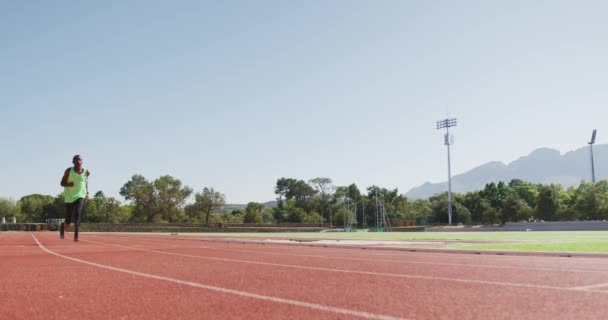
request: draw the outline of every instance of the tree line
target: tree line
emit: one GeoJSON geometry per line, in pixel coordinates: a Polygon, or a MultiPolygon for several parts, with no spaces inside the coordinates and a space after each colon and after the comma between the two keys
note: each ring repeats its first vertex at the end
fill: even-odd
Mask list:
{"type": "MultiPolygon", "coordinates": [[[[274,190],[277,205],[273,208],[252,201],[245,206],[227,210],[225,195],[211,187],[206,187],[197,192],[174,177],[166,175],[150,181],[141,175],[135,175],[120,188],[120,195],[124,197],[124,203],[99,191],[86,204],[83,223],[184,223],[199,224],[222,223],[322,223],[335,226],[341,226],[348,222],[360,227],[375,226],[376,213],[380,203],[391,219],[414,220],[442,224],[447,224],[447,191],[425,199],[409,199],[394,189],[371,186],[362,191],[353,183],[346,186],[335,186],[330,178],[318,177],[307,181],[283,177],[277,180],[274,190]]],[[[514,179],[508,182],[488,183],[482,190],[454,194],[452,203],[453,219],[454,223],[473,224],[498,224],[511,221],[531,221],[604,220],[608,218],[608,179],[595,183],[581,182],[578,187],[563,188],[560,184],[537,184],[514,179]]],[[[0,217],[15,218],[20,222],[43,222],[48,218],[64,218],[65,206],[62,194],[56,196],[33,194],[22,197],[17,201],[0,197],[0,217]]]]}

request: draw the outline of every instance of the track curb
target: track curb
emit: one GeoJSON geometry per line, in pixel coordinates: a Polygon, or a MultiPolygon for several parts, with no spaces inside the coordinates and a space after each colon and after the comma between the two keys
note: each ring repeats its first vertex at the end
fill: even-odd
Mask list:
{"type": "Polygon", "coordinates": [[[313,243],[317,241],[333,241],[326,239],[317,239],[313,240],[307,239],[279,239],[273,240],[265,239],[261,240],[251,239],[239,239],[223,238],[219,239],[205,238],[198,238],[189,236],[183,237],[179,237],[179,235],[157,237],[145,236],[136,236],[144,238],[165,239],[178,240],[201,241],[221,243],[237,243],[248,244],[271,245],[296,246],[326,248],[338,248],[368,250],[396,251],[409,252],[436,253],[463,254],[486,255],[517,256],[563,257],[564,258],[603,258],[608,259],[608,253],[592,253],[570,252],[523,251],[495,250],[464,249],[450,249],[428,248],[403,247],[392,245],[385,245],[380,241],[372,242],[365,244],[349,244],[327,243],[313,243]]]}

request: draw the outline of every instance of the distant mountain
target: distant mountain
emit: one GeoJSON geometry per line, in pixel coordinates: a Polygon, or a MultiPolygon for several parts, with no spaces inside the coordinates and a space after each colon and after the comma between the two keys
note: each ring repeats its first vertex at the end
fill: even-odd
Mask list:
{"type": "MultiPolygon", "coordinates": [[[[528,155],[520,158],[507,165],[501,162],[489,162],[464,173],[452,177],[452,191],[458,193],[465,193],[471,191],[483,189],[486,183],[502,181],[508,182],[512,179],[520,179],[528,182],[539,183],[561,183],[564,187],[577,186],[581,180],[591,181],[590,155],[589,146],[581,148],[561,155],[558,150],[543,148],[537,149],[528,155]]],[[[608,179],[608,144],[594,145],[594,159],[596,180],[608,179]]],[[[440,183],[433,183],[427,182],[420,186],[411,189],[405,195],[409,198],[427,198],[435,194],[447,191],[447,181],[440,183]]]]}

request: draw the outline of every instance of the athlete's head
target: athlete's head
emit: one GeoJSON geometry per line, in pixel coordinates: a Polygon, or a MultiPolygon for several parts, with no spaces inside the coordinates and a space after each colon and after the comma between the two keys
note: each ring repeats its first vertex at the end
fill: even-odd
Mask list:
{"type": "Polygon", "coordinates": [[[83,160],[82,159],[80,155],[75,155],[73,158],[72,162],[76,168],[80,168],[82,165],[83,160]]]}

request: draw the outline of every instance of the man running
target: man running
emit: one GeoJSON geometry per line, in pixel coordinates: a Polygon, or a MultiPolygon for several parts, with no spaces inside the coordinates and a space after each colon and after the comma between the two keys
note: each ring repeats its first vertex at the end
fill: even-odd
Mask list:
{"type": "Polygon", "coordinates": [[[88,184],[88,179],[90,172],[82,167],[82,163],[83,161],[80,155],[73,156],[72,162],[74,166],[65,170],[65,171],[60,184],[64,189],[64,194],[66,209],[65,222],[60,225],[60,238],[64,240],[64,233],[69,231],[69,227],[73,219],[75,225],[74,236],[74,241],[78,241],[78,230],[81,220],[82,211],[84,206],[84,202],[89,199],[88,184]]]}

